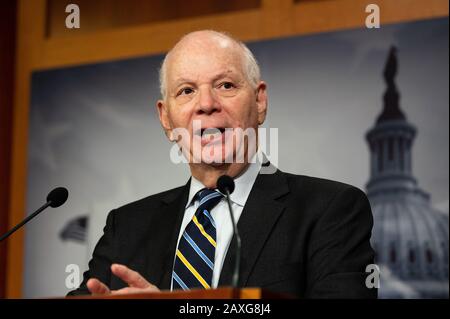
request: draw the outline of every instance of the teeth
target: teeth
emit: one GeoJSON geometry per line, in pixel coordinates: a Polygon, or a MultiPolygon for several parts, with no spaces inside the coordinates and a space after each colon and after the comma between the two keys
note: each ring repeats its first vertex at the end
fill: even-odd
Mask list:
{"type": "Polygon", "coordinates": [[[214,135],[221,134],[222,132],[222,130],[217,128],[210,128],[202,130],[202,135],[205,136],[210,135],[214,135]]]}
{"type": "Polygon", "coordinates": [[[203,137],[208,137],[221,135],[220,131],[219,133],[207,133],[203,134],[203,137]]]}

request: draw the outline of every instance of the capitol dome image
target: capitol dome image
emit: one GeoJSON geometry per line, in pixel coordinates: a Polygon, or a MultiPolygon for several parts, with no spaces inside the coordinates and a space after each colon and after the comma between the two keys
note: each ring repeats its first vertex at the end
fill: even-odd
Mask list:
{"type": "Polygon", "coordinates": [[[412,169],[412,150],[418,131],[416,127],[408,121],[405,113],[400,106],[400,95],[395,82],[398,64],[396,52],[396,47],[391,47],[384,71],[384,79],[387,85],[383,98],[383,108],[374,125],[366,134],[370,152],[370,178],[366,186],[368,196],[371,203],[374,221],[371,243],[376,252],[376,264],[380,267],[381,275],[379,298],[449,298],[448,276],[449,226],[448,215],[431,207],[430,195],[420,188],[418,180],[414,177],[412,169]]]}

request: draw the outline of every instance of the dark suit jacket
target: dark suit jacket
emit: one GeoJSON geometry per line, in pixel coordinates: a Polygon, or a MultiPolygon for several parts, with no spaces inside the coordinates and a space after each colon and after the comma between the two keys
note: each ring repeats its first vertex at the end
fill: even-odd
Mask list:
{"type": "MultiPolygon", "coordinates": [[[[258,175],[238,223],[242,244],[242,256],[240,274],[240,287],[261,287],[272,291],[288,293],[303,298],[377,298],[377,290],[365,287],[366,266],[373,263],[374,253],[369,242],[373,223],[370,205],[365,194],[360,190],[350,185],[312,177],[288,174],[278,170],[275,174],[258,175]]],[[[170,289],[171,276],[178,236],[189,192],[189,182],[185,186],[177,188],[136,201],[110,212],[104,230],[104,234],[97,244],[80,288],[68,295],[87,294],[86,281],[93,276],[114,289],[125,287],[125,283],[109,272],[111,263],[123,264],[138,272],[161,289],[170,289]]],[[[235,247],[231,244],[226,256],[218,285],[230,285],[235,247]]]]}

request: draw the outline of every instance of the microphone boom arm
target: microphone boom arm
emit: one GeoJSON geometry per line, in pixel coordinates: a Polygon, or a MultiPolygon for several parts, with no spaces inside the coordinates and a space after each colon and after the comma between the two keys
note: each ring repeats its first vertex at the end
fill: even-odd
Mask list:
{"type": "Polygon", "coordinates": [[[47,203],[42,206],[36,211],[32,214],[28,216],[22,221],[6,233],[0,237],[0,242],[7,238],[8,237],[17,230],[33,218],[48,207],[53,203],[50,201],[47,202],[47,203]]]}
{"type": "Polygon", "coordinates": [[[0,243],[7,238],[21,227],[40,213],[44,210],[49,207],[55,208],[60,206],[64,204],[68,197],[68,190],[63,187],[59,187],[52,190],[47,196],[46,203],[37,210],[28,216],[18,224],[11,229],[0,237],[0,243]]]}
{"type": "Polygon", "coordinates": [[[232,285],[233,289],[238,287],[239,279],[239,274],[241,255],[241,239],[236,225],[230,199],[230,193],[228,189],[226,189],[226,197],[230,215],[232,223],[233,231],[236,244],[236,251],[234,267],[232,279],[232,285]]]}

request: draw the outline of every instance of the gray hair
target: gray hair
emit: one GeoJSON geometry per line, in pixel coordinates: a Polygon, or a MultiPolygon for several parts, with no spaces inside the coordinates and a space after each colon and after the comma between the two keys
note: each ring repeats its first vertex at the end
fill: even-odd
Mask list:
{"type": "MultiPolygon", "coordinates": [[[[226,38],[235,43],[242,49],[243,57],[243,64],[246,72],[247,80],[255,90],[261,78],[260,69],[257,61],[255,57],[248,47],[241,41],[224,32],[220,32],[212,30],[204,30],[212,33],[221,37],[226,38]]],[[[173,47],[165,56],[163,61],[159,70],[159,77],[160,89],[161,97],[165,100],[167,96],[167,85],[166,81],[167,65],[168,58],[173,49],[173,47]]],[[[197,31],[186,34],[176,43],[178,43],[186,37],[193,33],[198,32],[197,31]]]]}

